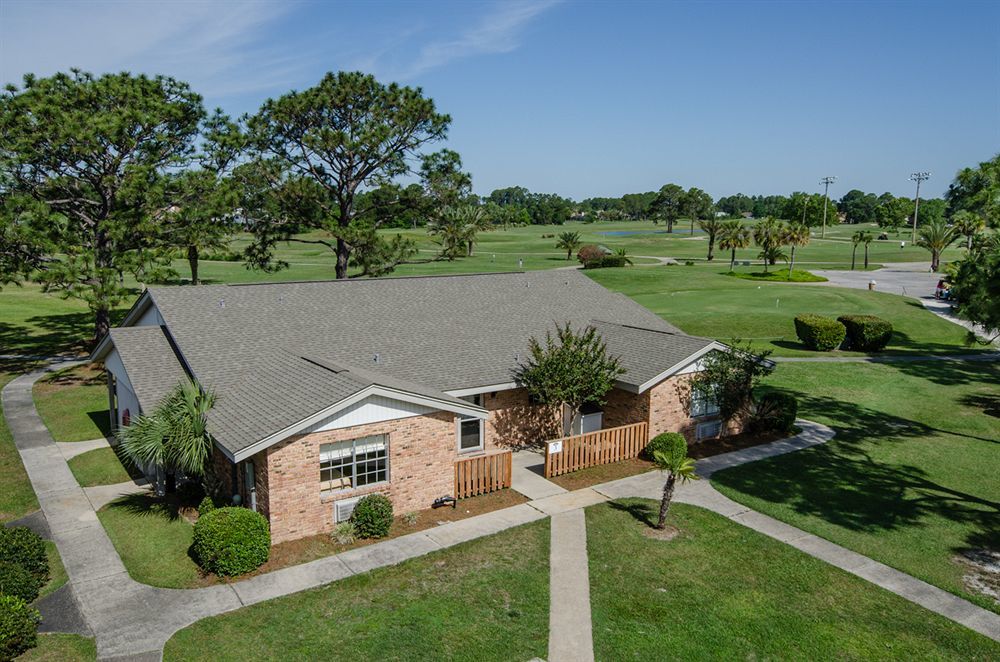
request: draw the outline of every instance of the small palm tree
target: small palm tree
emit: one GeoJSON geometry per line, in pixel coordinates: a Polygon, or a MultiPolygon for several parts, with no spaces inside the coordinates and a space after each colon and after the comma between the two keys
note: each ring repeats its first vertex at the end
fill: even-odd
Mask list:
{"type": "Polygon", "coordinates": [[[939,219],[923,224],[919,229],[916,244],[931,251],[931,271],[937,272],[940,265],[940,257],[942,252],[958,238],[953,228],[947,226],[943,220],[939,219]]]}
{"type": "Polygon", "coordinates": [[[567,251],[567,260],[571,260],[573,252],[579,248],[582,242],[579,232],[573,232],[567,231],[559,234],[556,247],[567,251]]]}
{"type": "Polygon", "coordinates": [[[634,263],[625,248],[619,248],[615,251],[615,255],[620,258],[621,258],[623,265],[627,265],[632,266],[634,263]]]}
{"type": "Polygon", "coordinates": [[[866,271],[869,266],[869,251],[871,243],[874,239],[874,235],[870,232],[865,231],[863,234],[862,240],[861,240],[864,245],[864,267],[866,271]]]}
{"type": "Polygon", "coordinates": [[[966,246],[967,250],[971,251],[974,237],[985,229],[986,225],[985,220],[977,214],[965,210],[961,210],[954,214],[952,218],[952,223],[955,233],[966,237],[966,246]]]}
{"type": "Polygon", "coordinates": [[[773,218],[767,217],[756,225],[753,230],[754,242],[762,249],[758,255],[764,262],[764,271],[768,272],[768,265],[774,265],[780,259],[787,259],[782,248],[784,241],[784,235],[782,224],[773,218]]]}
{"type": "Polygon", "coordinates": [[[717,237],[723,225],[723,221],[714,216],[707,219],[698,220],[698,224],[700,229],[707,234],[709,242],[707,257],[707,261],[712,261],[714,258],[714,251],[717,237]]]}
{"type": "Polygon", "coordinates": [[[852,255],[851,270],[855,270],[856,262],[856,252],[859,245],[863,242],[865,231],[861,230],[857,230],[851,237],[852,247],[852,255]]]}
{"type": "Polygon", "coordinates": [[[731,251],[730,273],[734,268],[737,249],[744,249],[750,246],[751,242],[751,234],[749,229],[739,220],[731,220],[723,223],[719,231],[719,245],[721,249],[731,251]]]}
{"type": "Polygon", "coordinates": [[[206,463],[211,455],[213,443],[207,428],[207,415],[214,405],[216,399],[213,392],[204,390],[197,382],[189,381],[177,385],[160,403],[152,414],[135,417],[130,424],[119,429],[117,436],[126,455],[137,465],[143,467],[154,467],[165,472],[169,489],[177,472],[192,477],[204,477],[206,463]]]}
{"type": "Polygon", "coordinates": [[[810,229],[806,224],[799,222],[790,222],[786,227],[784,233],[784,242],[790,246],[790,260],[788,270],[788,281],[792,276],[792,272],[794,268],[795,254],[796,247],[804,246],[808,244],[810,240],[810,229]]]}
{"type": "Polygon", "coordinates": [[[654,462],[659,469],[667,474],[662,496],[656,528],[663,530],[666,526],[666,520],[669,508],[678,479],[684,482],[698,478],[695,472],[695,460],[687,456],[687,445],[683,436],[675,433],[670,435],[666,450],[658,450],[653,453],[654,462]]]}

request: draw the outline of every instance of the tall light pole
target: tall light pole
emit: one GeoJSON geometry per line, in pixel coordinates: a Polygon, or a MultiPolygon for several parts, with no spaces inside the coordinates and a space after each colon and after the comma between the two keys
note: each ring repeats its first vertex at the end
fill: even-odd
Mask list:
{"type": "Polygon", "coordinates": [[[837,178],[834,175],[821,178],[820,183],[824,185],[824,198],[823,221],[821,238],[825,238],[827,213],[828,193],[829,185],[835,182],[837,178]]]}
{"type": "Polygon", "coordinates": [[[911,244],[916,242],[916,236],[918,219],[920,187],[922,181],[928,180],[931,174],[930,172],[914,172],[909,176],[909,180],[916,182],[916,186],[915,209],[913,217],[911,240],[911,244]]]}

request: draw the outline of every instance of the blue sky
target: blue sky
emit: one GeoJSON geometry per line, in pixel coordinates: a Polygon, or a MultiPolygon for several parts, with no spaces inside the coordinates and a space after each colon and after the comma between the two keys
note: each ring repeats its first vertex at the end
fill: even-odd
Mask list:
{"type": "Polygon", "coordinates": [[[422,87],[453,120],[448,146],[460,152],[480,194],[510,184],[580,198],[656,189],[668,181],[700,187],[717,197],[737,192],[774,193],[817,189],[820,176],[839,176],[830,194],[838,197],[851,188],[912,195],[911,170],[932,171],[927,193],[942,194],[958,168],[990,158],[1000,150],[1000,3],[994,2],[509,2],[52,2],[0,0],[0,81],[17,83],[25,71],[43,75],[75,66],[94,72],[126,70],[168,74],[189,81],[209,104],[236,114],[255,110],[264,98],[315,83],[325,71],[361,69],[384,79],[422,87]]]}

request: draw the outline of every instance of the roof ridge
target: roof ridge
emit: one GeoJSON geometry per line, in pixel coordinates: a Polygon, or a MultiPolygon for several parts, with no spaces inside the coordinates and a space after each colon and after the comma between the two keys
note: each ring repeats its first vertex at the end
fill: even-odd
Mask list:
{"type": "Polygon", "coordinates": [[[369,282],[376,281],[390,281],[432,279],[450,279],[467,277],[540,274],[546,274],[555,270],[541,270],[533,271],[520,270],[516,271],[483,272],[394,276],[371,278],[320,279],[277,281],[234,283],[226,283],[218,284],[219,287],[245,287],[279,285],[316,284],[323,283],[333,284],[369,282]]]}

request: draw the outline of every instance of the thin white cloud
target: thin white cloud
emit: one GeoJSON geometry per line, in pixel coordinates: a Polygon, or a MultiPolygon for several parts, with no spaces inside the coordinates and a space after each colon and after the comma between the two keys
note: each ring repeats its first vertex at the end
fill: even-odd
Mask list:
{"type": "Polygon", "coordinates": [[[300,68],[300,64],[269,49],[264,39],[267,29],[296,6],[290,2],[181,2],[159,3],[135,2],[32,2],[5,0],[0,4],[0,81],[17,83],[25,73],[47,75],[73,67],[96,73],[121,70],[170,75],[188,81],[197,90],[214,98],[267,88],[285,79],[300,68]]]}
{"type": "MultiPolygon", "coordinates": [[[[535,18],[558,4],[561,0],[521,0],[516,2],[507,2],[500,4],[476,25],[466,30],[453,39],[436,40],[424,45],[410,63],[395,73],[395,78],[407,79],[458,60],[479,55],[508,53],[520,47],[523,29],[535,18]]],[[[377,57],[371,63],[377,67],[377,57]]]]}

